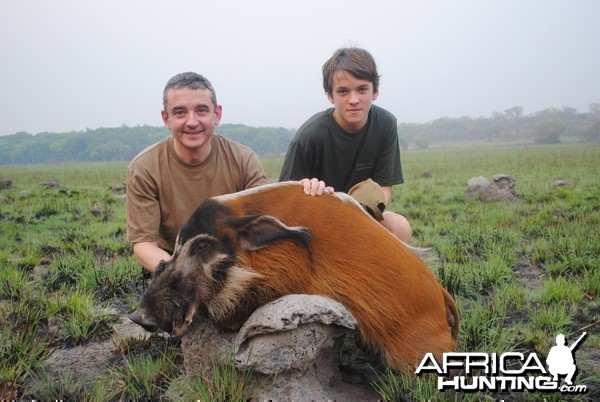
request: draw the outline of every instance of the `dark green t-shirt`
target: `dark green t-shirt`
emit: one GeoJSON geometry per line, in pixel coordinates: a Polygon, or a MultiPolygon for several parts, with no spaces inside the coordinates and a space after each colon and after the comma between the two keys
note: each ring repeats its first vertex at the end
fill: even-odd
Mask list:
{"type": "Polygon", "coordinates": [[[323,181],[337,191],[347,192],[353,185],[370,178],[382,186],[389,186],[403,183],[396,119],[392,114],[376,105],[372,105],[366,125],[359,133],[348,133],[339,126],[333,116],[333,107],[313,116],[299,128],[288,149],[280,176],[280,181],[315,177],[323,181]]]}

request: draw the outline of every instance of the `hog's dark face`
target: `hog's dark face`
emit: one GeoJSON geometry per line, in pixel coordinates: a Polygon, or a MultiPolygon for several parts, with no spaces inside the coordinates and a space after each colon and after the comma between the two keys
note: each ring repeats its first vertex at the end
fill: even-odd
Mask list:
{"type": "Polygon", "coordinates": [[[142,298],[137,309],[129,316],[131,320],[135,322],[151,333],[160,329],[169,333],[173,333],[174,329],[182,326],[187,305],[191,302],[186,295],[190,295],[190,286],[186,284],[181,275],[165,274],[165,269],[168,263],[162,261],[157,268],[152,281],[142,298]]]}
{"type": "Polygon", "coordinates": [[[224,240],[220,242],[211,235],[204,233],[194,237],[183,243],[176,250],[171,260],[167,262],[163,261],[158,266],[151,283],[142,297],[138,307],[129,317],[148,331],[153,332],[160,329],[176,337],[182,336],[186,332],[194,317],[198,313],[202,313],[205,308],[206,302],[214,298],[214,294],[222,287],[227,279],[227,274],[235,264],[235,256],[230,250],[226,251],[229,242],[224,240]]]}
{"type": "Polygon", "coordinates": [[[164,330],[177,338],[186,333],[195,316],[207,312],[209,317],[217,321],[226,321],[239,305],[240,299],[250,286],[252,281],[260,279],[261,275],[251,267],[245,266],[238,253],[255,251],[273,243],[281,241],[293,241],[308,249],[310,248],[310,233],[304,228],[286,226],[276,218],[265,215],[257,215],[241,217],[231,215],[224,206],[212,200],[207,200],[198,208],[179,233],[172,259],[159,264],[150,285],[143,296],[138,307],[129,317],[148,331],[164,330]]]}

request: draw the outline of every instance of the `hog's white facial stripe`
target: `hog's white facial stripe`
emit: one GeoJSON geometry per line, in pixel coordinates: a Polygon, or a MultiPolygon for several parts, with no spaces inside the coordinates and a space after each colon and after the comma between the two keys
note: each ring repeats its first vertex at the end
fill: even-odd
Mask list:
{"type": "Polygon", "coordinates": [[[204,241],[208,243],[212,243],[216,242],[216,238],[206,233],[201,233],[187,240],[185,243],[181,244],[177,241],[173,255],[178,254],[182,256],[188,256],[191,254],[190,251],[191,246],[196,242],[200,242],[204,241]]]}
{"type": "Polygon", "coordinates": [[[238,307],[239,299],[239,295],[246,291],[249,287],[251,282],[264,276],[245,267],[236,265],[232,265],[228,271],[228,277],[227,284],[209,303],[207,307],[212,317],[217,320],[226,319],[230,313],[238,307]]]}
{"type": "Polygon", "coordinates": [[[207,260],[203,260],[199,261],[194,259],[186,259],[183,265],[184,270],[188,272],[195,270],[199,270],[203,273],[201,274],[206,278],[206,282],[212,282],[214,270],[214,268],[220,264],[220,262],[231,258],[229,255],[221,253],[216,254],[207,260]]]}

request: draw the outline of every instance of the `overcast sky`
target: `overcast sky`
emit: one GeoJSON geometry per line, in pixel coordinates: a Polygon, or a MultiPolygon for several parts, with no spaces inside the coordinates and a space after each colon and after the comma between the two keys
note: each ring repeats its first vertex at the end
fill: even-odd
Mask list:
{"type": "Polygon", "coordinates": [[[526,115],[548,108],[573,107],[585,113],[590,103],[600,103],[600,1],[594,0],[385,0],[292,0],[1,0],[0,5],[0,134],[72,131],[124,125],[163,125],[160,117],[162,90],[168,78],[182,71],[197,71],[212,81],[223,109],[223,123],[296,128],[314,113],[329,106],[321,85],[321,66],[339,46],[352,45],[367,48],[375,58],[382,76],[378,104],[394,113],[400,122],[427,122],[442,117],[480,117],[521,105],[526,115]]]}

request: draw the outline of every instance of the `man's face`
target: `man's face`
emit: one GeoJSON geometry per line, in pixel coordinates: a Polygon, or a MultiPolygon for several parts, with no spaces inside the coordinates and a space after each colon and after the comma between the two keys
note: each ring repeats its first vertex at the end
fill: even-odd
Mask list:
{"type": "Polygon", "coordinates": [[[333,115],[335,120],[345,131],[353,133],[361,130],[367,122],[369,112],[373,101],[377,99],[378,93],[374,91],[372,82],[362,79],[357,79],[351,74],[343,70],[335,72],[332,82],[332,95],[328,95],[329,100],[334,104],[335,108],[333,115]]]}
{"type": "Polygon", "coordinates": [[[166,110],[162,110],[162,117],[165,124],[171,132],[175,140],[184,147],[190,150],[197,150],[204,147],[210,147],[210,139],[214,132],[221,118],[221,106],[217,105],[216,110],[213,104],[209,90],[201,89],[194,90],[186,88],[170,89],[167,94],[167,103],[166,110]]]}

